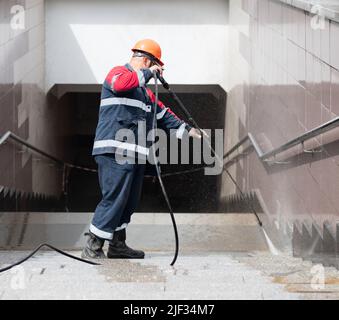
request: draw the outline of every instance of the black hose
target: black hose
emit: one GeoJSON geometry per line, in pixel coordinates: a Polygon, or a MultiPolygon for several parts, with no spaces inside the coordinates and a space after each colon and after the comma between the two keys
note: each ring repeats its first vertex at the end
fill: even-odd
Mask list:
{"type": "Polygon", "coordinates": [[[35,249],[27,256],[15,263],[4,268],[0,269],[0,273],[4,272],[16,266],[21,264],[26,261],[30,258],[36,253],[44,246],[49,248],[61,254],[73,259],[89,264],[94,265],[101,265],[98,263],[86,260],[80,258],[67,253],[49,244],[44,243],[42,244],[41,244],[35,249]]]}
{"type": "MultiPolygon", "coordinates": [[[[172,267],[175,263],[177,259],[179,250],[179,240],[177,227],[173,210],[167,193],[162,179],[160,165],[157,158],[156,153],[155,147],[153,145],[153,154],[158,178],[162,191],[164,197],[169,210],[173,226],[175,237],[175,254],[171,264],[172,267]]],[[[154,73],[155,87],[155,95],[154,110],[152,127],[153,133],[153,143],[155,143],[156,132],[157,126],[157,118],[158,94],[158,75],[155,71],[154,73]]]]}

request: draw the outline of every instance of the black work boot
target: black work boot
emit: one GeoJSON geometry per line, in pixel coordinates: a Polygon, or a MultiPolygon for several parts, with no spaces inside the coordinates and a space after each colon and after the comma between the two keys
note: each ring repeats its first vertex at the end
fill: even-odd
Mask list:
{"type": "Polygon", "coordinates": [[[104,244],[105,240],[98,237],[92,233],[89,232],[84,234],[89,238],[87,238],[86,247],[83,249],[81,257],[84,259],[105,259],[106,257],[102,249],[104,244]]]}
{"type": "Polygon", "coordinates": [[[144,251],[138,250],[134,250],[128,247],[125,242],[126,240],[126,229],[122,229],[122,230],[114,232],[113,238],[109,243],[109,247],[108,251],[107,256],[110,259],[143,259],[145,255],[144,251]]]}

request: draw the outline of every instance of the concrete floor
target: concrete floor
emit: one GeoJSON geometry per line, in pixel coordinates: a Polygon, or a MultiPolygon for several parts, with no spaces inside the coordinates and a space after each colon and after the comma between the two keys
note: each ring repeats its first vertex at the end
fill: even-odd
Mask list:
{"type": "MultiPolygon", "coordinates": [[[[180,240],[180,255],[174,268],[170,266],[173,256],[174,241],[173,230],[168,215],[160,214],[136,214],[127,232],[129,245],[146,251],[146,260],[104,260],[100,266],[87,265],[50,251],[41,251],[22,265],[0,275],[0,299],[122,299],[126,300],[143,299],[149,300],[160,299],[258,299],[339,299],[339,271],[331,268],[324,268],[286,254],[272,255],[268,249],[262,231],[253,215],[245,214],[176,214],[180,240]],[[316,279],[321,281],[323,276],[324,287],[317,287],[312,284],[316,279]]],[[[38,243],[47,242],[80,256],[80,249],[84,244],[84,233],[87,229],[92,214],[56,213],[9,213],[0,215],[0,268],[17,261],[29,253],[38,243]]]]}
{"type": "MultiPolygon", "coordinates": [[[[30,260],[13,270],[0,274],[0,299],[125,299],[129,300],[140,299],[152,300],[157,299],[196,299],[200,300],[209,299],[253,299],[257,300],[272,299],[339,299],[339,271],[329,268],[324,269],[326,278],[325,287],[318,290],[311,285],[313,275],[312,264],[286,255],[272,256],[269,252],[209,253],[190,253],[186,252],[180,256],[174,268],[169,265],[172,258],[172,253],[159,252],[147,253],[146,260],[104,260],[101,266],[86,265],[53,252],[43,251],[30,260]]],[[[28,253],[23,251],[1,251],[0,260],[12,263],[28,253]]],[[[77,251],[72,253],[79,256],[81,252],[77,251]]]]}

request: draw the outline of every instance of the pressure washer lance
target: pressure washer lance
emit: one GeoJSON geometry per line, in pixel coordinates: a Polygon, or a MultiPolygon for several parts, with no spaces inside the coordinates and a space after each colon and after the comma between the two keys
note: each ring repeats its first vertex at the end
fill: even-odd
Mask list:
{"type": "Polygon", "coordinates": [[[240,194],[243,199],[245,200],[249,210],[256,216],[259,226],[263,228],[263,224],[259,217],[257,212],[250,200],[246,197],[240,187],[236,181],[230,173],[225,166],[223,161],[216,152],[212,146],[210,142],[205,135],[203,131],[182,102],[179,98],[176,93],[171,90],[170,86],[167,81],[163,78],[159,72],[157,72],[157,76],[160,81],[165,89],[167,90],[183,112],[187,117],[189,122],[197,129],[199,130],[202,138],[209,148],[214,156],[219,165],[226,173],[236,187],[240,194]]]}

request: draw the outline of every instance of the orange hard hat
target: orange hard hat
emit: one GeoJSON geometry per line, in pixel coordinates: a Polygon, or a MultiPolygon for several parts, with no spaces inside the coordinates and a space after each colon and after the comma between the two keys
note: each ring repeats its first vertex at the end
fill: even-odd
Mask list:
{"type": "Polygon", "coordinates": [[[132,49],[133,52],[138,51],[138,52],[142,52],[151,55],[162,67],[164,64],[161,60],[161,55],[162,55],[160,46],[159,45],[156,41],[149,39],[145,39],[143,40],[138,41],[132,49]]]}

